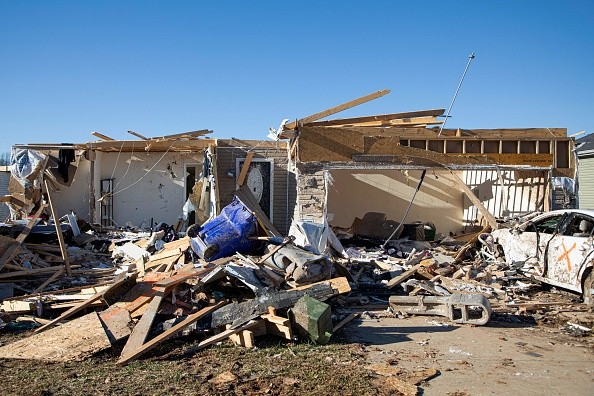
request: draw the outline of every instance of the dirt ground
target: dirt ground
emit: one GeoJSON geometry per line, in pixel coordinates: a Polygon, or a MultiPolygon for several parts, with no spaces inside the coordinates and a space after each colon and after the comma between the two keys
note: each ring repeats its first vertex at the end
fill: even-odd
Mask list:
{"type": "MultiPolygon", "coordinates": [[[[517,396],[541,394],[554,395],[594,395],[594,340],[592,336],[576,337],[562,333],[558,327],[539,326],[511,315],[495,315],[487,326],[455,325],[440,317],[422,316],[403,318],[387,318],[361,320],[345,328],[343,338],[366,345],[368,368],[387,366],[396,373],[400,371],[417,371],[434,367],[441,374],[421,385],[423,395],[503,395],[512,393],[517,396]]],[[[579,313],[581,320],[592,320],[591,314],[579,313]]]]}
{"type": "MultiPolygon", "coordinates": [[[[120,366],[115,363],[121,350],[122,344],[82,362],[51,364],[32,361],[0,360],[1,395],[214,395],[392,395],[411,394],[394,385],[394,381],[407,380],[415,373],[435,369],[436,376],[419,384],[418,395],[469,396],[473,395],[590,395],[594,395],[594,339],[592,335],[577,337],[563,333],[556,324],[538,325],[529,317],[521,319],[513,315],[496,314],[487,326],[451,325],[445,318],[426,316],[399,318],[389,317],[375,318],[381,310],[352,321],[334,335],[329,345],[317,345],[284,341],[274,337],[259,338],[256,348],[250,350],[235,346],[228,341],[187,358],[183,353],[198,340],[178,339],[172,340],[146,357],[127,366],[120,366]]],[[[592,314],[582,312],[563,318],[582,323],[594,323],[592,314]]],[[[28,334],[0,334],[0,343],[7,343],[28,334]]]]}

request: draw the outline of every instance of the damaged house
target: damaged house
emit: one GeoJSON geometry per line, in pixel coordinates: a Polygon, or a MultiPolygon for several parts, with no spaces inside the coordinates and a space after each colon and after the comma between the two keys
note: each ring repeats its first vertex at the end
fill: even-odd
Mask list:
{"type": "Polygon", "coordinates": [[[289,157],[299,179],[295,219],[320,223],[328,221],[331,226],[345,229],[358,227],[380,239],[387,239],[399,222],[414,224],[430,222],[432,230],[444,234],[474,232],[486,226],[497,229],[497,219],[511,218],[535,211],[545,211],[570,206],[575,169],[572,138],[567,137],[566,129],[552,128],[472,130],[431,127],[442,123],[443,109],[322,121],[318,119],[382,95],[386,92],[381,91],[283,126],[277,137],[289,140],[289,157]]]}
{"type": "MultiPolygon", "coordinates": [[[[269,140],[212,139],[206,130],[149,138],[129,130],[134,139],[118,141],[94,131],[97,141],[74,144],[31,144],[14,146],[8,191],[0,199],[9,206],[11,221],[0,225],[0,278],[2,310],[15,315],[40,310],[53,320],[35,321],[36,337],[0,348],[0,357],[65,361],[84,358],[128,338],[118,362],[124,365],[182,331],[206,337],[189,352],[193,353],[227,338],[242,346],[254,346],[254,336],[270,334],[292,341],[297,337],[321,343],[361,313],[341,311],[342,307],[378,303],[389,312],[444,316],[456,323],[486,324],[494,309],[520,309],[515,300],[531,286],[515,264],[495,255],[492,232],[529,214],[571,207],[576,202],[574,143],[563,128],[466,130],[443,128],[443,109],[326,120],[331,115],[389,93],[386,89],[291,122],[285,120],[278,131],[270,130],[269,140]],[[44,227],[50,231],[53,244],[25,238],[44,227]],[[36,225],[39,216],[55,218],[54,225],[36,225]],[[333,298],[340,313],[333,318],[330,306],[333,298]],[[79,317],[88,308],[104,309],[79,317]],[[65,243],[62,228],[69,230],[65,243]]],[[[592,240],[591,235],[581,236],[562,263],[577,259],[577,244],[592,240]]],[[[522,235],[527,239],[535,224],[525,219],[522,235]]],[[[536,231],[534,247],[546,240],[536,231]]],[[[6,314],[0,318],[7,325],[14,321],[6,314]]],[[[563,242],[564,235],[556,231],[552,235],[563,242]]],[[[559,225],[564,215],[553,213],[559,225]]],[[[551,257],[561,253],[550,248],[551,257]]]]}
{"type": "Polygon", "coordinates": [[[293,209],[288,207],[294,200],[294,183],[288,178],[287,167],[286,142],[242,141],[235,139],[209,139],[200,137],[211,131],[198,131],[188,133],[136,140],[117,141],[95,132],[101,141],[78,144],[39,145],[35,144],[14,146],[15,152],[25,158],[30,172],[24,176],[31,182],[20,183],[14,176],[10,182],[9,195],[4,199],[17,217],[21,206],[30,214],[39,198],[43,179],[49,183],[57,213],[64,214],[74,212],[78,218],[103,227],[126,227],[140,229],[148,229],[159,223],[174,225],[183,219],[187,225],[204,222],[232,200],[240,177],[252,186],[252,191],[266,214],[280,231],[286,234],[293,209]]]}
{"type": "MultiPolygon", "coordinates": [[[[293,220],[319,224],[362,233],[385,240],[401,222],[405,224],[399,232],[422,239],[442,235],[476,232],[487,226],[497,229],[497,219],[514,218],[530,212],[572,207],[575,202],[573,141],[563,128],[502,129],[480,130],[440,129],[442,109],[319,121],[329,115],[388,94],[383,90],[284,125],[273,137],[277,141],[249,141],[205,138],[207,130],[150,138],[130,131],[138,140],[117,141],[95,132],[100,141],[78,144],[40,145],[34,144],[15,146],[15,150],[39,152],[39,166],[47,167],[45,174],[52,191],[57,212],[63,214],[72,212],[90,223],[108,227],[128,226],[146,230],[159,223],[182,226],[180,219],[185,220],[185,225],[200,224],[230,203],[237,188],[245,183],[249,186],[264,213],[282,235],[286,235],[293,220]]],[[[9,189],[10,195],[3,198],[16,214],[20,206],[33,210],[41,189],[40,173],[31,171],[28,188],[12,178],[9,189]]]]}

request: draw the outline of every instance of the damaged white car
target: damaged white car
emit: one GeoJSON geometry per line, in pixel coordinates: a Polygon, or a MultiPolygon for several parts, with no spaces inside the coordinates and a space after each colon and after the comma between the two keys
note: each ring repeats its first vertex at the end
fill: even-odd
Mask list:
{"type": "Polygon", "coordinates": [[[501,229],[496,230],[491,234],[502,250],[507,264],[520,270],[526,275],[542,282],[574,291],[582,294],[585,302],[592,304],[593,300],[594,274],[593,270],[594,260],[594,211],[573,209],[553,211],[541,214],[513,228],[501,229]]]}

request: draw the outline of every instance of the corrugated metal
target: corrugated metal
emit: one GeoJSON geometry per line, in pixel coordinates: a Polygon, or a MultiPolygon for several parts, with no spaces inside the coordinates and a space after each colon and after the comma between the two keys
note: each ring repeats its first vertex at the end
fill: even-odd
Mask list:
{"type": "Polygon", "coordinates": [[[579,205],[581,209],[594,209],[594,158],[583,158],[579,160],[579,205]]]}
{"type": "MultiPolygon", "coordinates": [[[[10,177],[10,171],[0,171],[0,196],[8,195],[8,188],[10,177]]],[[[0,222],[4,222],[10,215],[8,207],[5,203],[0,203],[0,222]]]]}

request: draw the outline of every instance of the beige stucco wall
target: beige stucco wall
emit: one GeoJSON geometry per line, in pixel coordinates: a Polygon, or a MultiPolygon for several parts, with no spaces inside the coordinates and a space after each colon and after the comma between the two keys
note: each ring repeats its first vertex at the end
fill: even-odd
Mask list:
{"type": "MultiPolygon", "coordinates": [[[[350,227],[355,217],[362,218],[366,212],[379,212],[386,213],[388,219],[400,221],[417,187],[421,171],[412,170],[408,171],[392,170],[334,170],[330,171],[332,182],[328,190],[328,215],[334,217],[331,225],[343,227],[350,227]]],[[[450,175],[443,172],[428,171],[405,222],[410,223],[417,221],[434,223],[438,232],[446,234],[450,231],[459,231],[462,226],[463,206],[463,194],[459,189],[455,188],[450,175]]]]}

